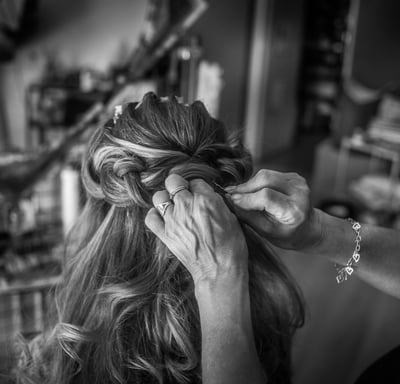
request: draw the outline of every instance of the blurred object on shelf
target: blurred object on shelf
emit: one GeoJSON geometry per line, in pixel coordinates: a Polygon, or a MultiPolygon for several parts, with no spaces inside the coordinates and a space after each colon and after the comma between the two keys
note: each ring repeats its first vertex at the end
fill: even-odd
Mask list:
{"type": "MultiPolygon", "coordinates": [[[[61,164],[55,166],[37,182],[33,186],[30,194],[18,201],[18,205],[21,211],[21,201],[26,200],[35,224],[36,225],[30,229],[37,229],[42,226],[53,227],[60,226],[61,222],[60,211],[60,181],[59,176],[61,164]]],[[[27,230],[20,226],[20,230],[16,233],[22,233],[27,230]]],[[[24,219],[25,223],[29,216],[25,214],[24,219]]]]}
{"type": "Polygon", "coordinates": [[[372,139],[390,143],[400,145],[400,99],[398,96],[391,94],[385,94],[380,102],[377,116],[374,117],[369,124],[367,132],[369,137],[372,139]]]}
{"type": "Polygon", "coordinates": [[[351,137],[342,139],[337,161],[335,183],[330,195],[325,197],[319,205],[330,213],[340,217],[345,217],[348,213],[356,219],[384,226],[391,226],[400,210],[400,185],[399,181],[400,161],[400,146],[388,148],[370,140],[364,133],[356,133],[351,137]],[[369,159],[364,166],[364,170],[356,179],[349,177],[351,162],[355,159],[354,154],[361,154],[369,159]],[[375,173],[383,161],[389,165],[389,170],[387,174],[375,173]]]}
{"type": "Polygon", "coordinates": [[[47,138],[44,131],[49,127],[56,129],[65,130],[75,122],[95,103],[104,99],[104,95],[97,92],[85,93],[78,90],[76,91],[54,86],[32,86],[28,93],[28,100],[29,104],[28,109],[30,113],[29,122],[29,128],[37,135],[32,138],[30,145],[36,144],[35,147],[52,144],[54,142],[47,138]]]}
{"type": "Polygon", "coordinates": [[[80,184],[80,173],[79,169],[74,169],[72,166],[68,165],[62,168],[60,175],[61,183],[61,214],[63,231],[64,237],[66,236],[76,221],[78,217],[81,210],[80,191],[81,191],[80,184]]]}
{"type": "Polygon", "coordinates": [[[21,283],[21,282],[5,287],[0,287],[0,343],[6,342],[13,339],[17,333],[21,333],[26,337],[34,335],[42,331],[47,321],[48,311],[53,307],[54,287],[61,281],[59,276],[44,278],[29,282],[21,283]]]}
{"type": "Polygon", "coordinates": [[[39,223],[36,228],[29,231],[22,232],[13,236],[12,241],[12,252],[22,256],[37,252],[48,252],[48,250],[58,246],[62,237],[61,225],[60,226],[59,220],[39,223]]]}
{"type": "Polygon", "coordinates": [[[390,164],[389,176],[394,186],[399,176],[400,164],[400,145],[396,148],[388,148],[379,144],[379,143],[368,141],[368,138],[363,134],[357,133],[349,138],[342,138],[338,163],[336,171],[335,186],[335,193],[339,194],[347,189],[347,170],[351,151],[359,152],[370,156],[369,167],[366,173],[371,173],[375,162],[383,160],[388,161],[390,164]]]}
{"type": "Polygon", "coordinates": [[[56,277],[38,278],[34,281],[21,282],[6,286],[2,285],[0,276],[0,370],[1,384],[14,383],[11,379],[10,373],[15,367],[15,344],[17,335],[21,335],[29,340],[44,330],[50,319],[49,313],[53,313],[54,305],[54,295],[55,289],[61,278],[57,276],[56,277]],[[11,381],[6,380],[9,376],[11,381]]]}
{"type": "Polygon", "coordinates": [[[58,275],[61,270],[61,249],[57,250],[63,240],[60,201],[60,188],[59,171],[56,167],[52,169],[18,200],[11,200],[0,196],[0,211],[3,218],[0,230],[3,240],[0,258],[0,278],[7,283],[18,278],[30,278],[34,275],[50,274],[49,269],[55,270],[58,275]]]}
{"type": "Polygon", "coordinates": [[[389,176],[385,175],[380,175],[368,174],[349,184],[349,189],[352,196],[362,203],[368,210],[375,211],[400,212],[400,182],[391,180],[389,176]]]}
{"type": "Polygon", "coordinates": [[[218,118],[221,94],[222,89],[224,84],[222,76],[223,76],[223,70],[219,64],[215,63],[209,63],[205,61],[201,61],[199,65],[198,74],[198,83],[197,94],[195,99],[201,100],[205,105],[209,112],[214,118],[218,118]]]}
{"type": "Polygon", "coordinates": [[[169,93],[179,96],[185,104],[195,102],[198,85],[199,77],[199,66],[203,53],[198,37],[194,36],[189,36],[188,38],[183,40],[171,53],[170,64],[168,74],[168,80],[169,93]]]}
{"type": "Polygon", "coordinates": [[[39,83],[31,84],[26,91],[28,128],[29,126],[28,139],[30,148],[34,149],[52,145],[62,140],[65,134],[76,122],[80,120],[91,107],[98,102],[103,103],[113,91],[114,83],[110,77],[90,69],[84,68],[68,71],[49,57],[45,74],[39,83]]]}
{"type": "Polygon", "coordinates": [[[314,156],[314,160],[312,180],[310,185],[314,204],[318,205],[325,200],[332,198],[336,199],[341,198],[347,198],[346,193],[346,186],[352,181],[358,179],[367,173],[382,174],[388,174],[391,163],[385,159],[371,159],[370,154],[365,154],[359,151],[350,151],[348,154],[349,158],[347,162],[345,178],[344,182],[339,189],[336,182],[338,165],[342,160],[343,151],[341,153],[341,148],[336,145],[331,137],[322,141],[317,145],[314,156]]]}
{"type": "Polygon", "coordinates": [[[332,2],[311,0],[306,3],[305,37],[303,47],[303,54],[299,95],[300,109],[299,118],[300,130],[304,132],[312,132],[327,133],[330,128],[331,120],[334,115],[338,98],[340,91],[342,66],[345,47],[345,37],[347,29],[347,17],[351,1],[347,0],[337,0],[332,2]]]}
{"type": "Polygon", "coordinates": [[[318,206],[322,209],[338,217],[345,217],[349,215],[358,220],[384,226],[392,227],[400,213],[400,145],[373,140],[363,131],[358,131],[350,137],[344,137],[341,141],[340,150],[336,149],[334,145],[326,143],[317,151],[312,190],[318,206]],[[331,180],[335,180],[332,186],[331,180]]]}
{"type": "Polygon", "coordinates": [[[382,100],[381,101],[379,108],[379,116],[393,122],[400,122],[400,96],[398,91],[397,94],[385,94],[382,100]]]}
{"type": "MultiPolygon", "coordinates": [[[[21,202],[21,207],[16,207],[17,196],[14,200],[12,194],[6,195],[0,193],[0,232],[9,234],[21,226],[21,213],[25,211],[27,217],[31,218],[31,214],[29,213],[31,205],[27,204],[26,201],[21,202]]],[[[13,166],[21,162],[30,162],[36,158],[36,155],[32,153],[17,153],[4,153],[0,154],[0,180],[2,177],[2,169],[9,169],[12,173],[13,166]]],[[[29,219],[22,225],[29,228],[35,225],[29,219]]],[[[8,181],[4,181],[0,183],[0,190],[6,182],[8,181]]]]}
{"type": "MultiPolygon", "coordinates": [[[[59,191],[53,188],[58,177],[59,174],[48,176],[33,189],[30,195],[25,197],[18,202],[15,202],[9,212],[8,226],[1,228],[0,279],[8,284],[16,279],[28,280],[35,276],[58,274],[61,272],[63,249],[62,243],[63,237],[60,213],[59,191]],[[44,185],[48,185],[45,190],[44,185]]],[[[0,209],[4,209],[4,205],[0,204],[0,209]]]]}
{"type": "Polygon", "coordinates": [[[12,239],[9,246],[5,252],[0,255],[0,277],[3,287],[7,288],[21,282],[25,284],[40,279],[53,276],[57,276],[61,274],[63,256],[64,254],[64,248],[62,244],[62,234],[59,230],[56,234],[51,234],[49,230],[46,234],[46,227],[41,229],[12,239]],[[17,244],[18,240],[21,244],[17,244]]]}
{"type": "Polygon", "coordinates": [[[59,221],[59,191],[58,172],[57,165],[52,168],[32,185],[30,189],[25,191],[19,195],[5,194],[0,194],[0,214],[1,218],[0,225],[0,231],[6,232],[16,236],[36,229],[42,224],[53,224],[59,221]]]}
{"type": "Polygon", "coordinates": [[[8,286],[16,280],[28,281],[30,278],[32,281],[35,276],[44,276],[59,275],[61,271],[62,260],[56,254],[55,250],[52,249],[45,252],[32,252],[28,254],[21,255],[10,253],[5,255],[4,269],[4,273],[2,276],[5,280],[8,286]]]}
{"type": "Polygon", "coordinates": [[[365,129],[377,110],[381,94],[380,91],[370,89],[352,79],[349,79],[344,81],[340,96],[339,96],[337,108],[335,110],[332,121],[331,129],[335,142],[339,144],[341,139],[344,137],[351,136],[356,129],[365,129]]]}
{"type": "Polygon", "coordinates": [[[98,118],[103,109],[102,103],[98,102],[91,107],[74,127],[69,130],[62,142],[55,147],[47,151],[33,155],[24,156],[20,156],[17,161],[0,164],[0,194],[7,196],[12,200],[17,200],[23,193],[29,189],[53,167],[64,159],[69,150],[79,139],[93,121],[98,118]]]}

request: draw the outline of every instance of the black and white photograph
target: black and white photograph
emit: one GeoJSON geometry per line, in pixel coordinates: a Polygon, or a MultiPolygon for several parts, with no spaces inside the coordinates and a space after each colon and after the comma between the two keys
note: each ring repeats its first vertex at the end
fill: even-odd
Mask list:
{"type": "Polygon", "coordinates": [[[400,1],[389,0],[0,0],[0,384],[400,384],[400,1]]]}

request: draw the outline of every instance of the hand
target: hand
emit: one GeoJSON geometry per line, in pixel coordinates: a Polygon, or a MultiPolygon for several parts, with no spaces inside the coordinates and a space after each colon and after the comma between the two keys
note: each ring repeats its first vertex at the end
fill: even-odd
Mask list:
{"type": "Polygon", "coordinates": [[[275,245],[281,248],[299,250],[315,245],[321,237],[321,231],[316,213],[311,209],[309,188],[304,178],[294,173],[282,173],[270,170],[262,169],[246,183],[225,189],[229,193],[235,211],[239,218],[252,227],[255,231],[275,245]]]}
{"type": "Polygon", "coordinates": [[[196,286],[202,282],[214,283],[226,277],[233,278],[232,282],[239,276],[247,276],[247,259],[248,253],[246,241],[237,218],[228,208],[220,195],[216,194],[212,188],[204,181],[200,179],[193,180],[189,183],[179,175],[172,174],[165,181],[166,190],[156,192],[153,197],[153,203],[157,208],[158,204],[169,201],[169,195],[178,187],[184,185],[188,187],[178,192],[173,198],[173,203],[167,207],[163,218],[156,208],[152,208],[147,214],[145,222],[148,227],[169,249],[182,263],[191,274],[196,286]]]}

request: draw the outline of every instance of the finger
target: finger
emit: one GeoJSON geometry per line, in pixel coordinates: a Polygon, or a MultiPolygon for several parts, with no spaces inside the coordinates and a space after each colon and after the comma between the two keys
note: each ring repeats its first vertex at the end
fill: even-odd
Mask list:
{"type": "Polygon", "coordinates": [[[180,199],[181,198],[185,199],[192,198],[192,194],[189,190],[189,185],[188,181],[181,176],[177,174],[171,174],[166,178],[165,183],[166,188],[168,192],[174,201],[175,201],[176,198],[180,199]],[[180,188],[182,187],[186,187],[184,189],[180,188]]]}
{"type": "Polygon", "coordinates": [[[148,212],[145,218],[145,224],[159,239],[165,243],[165,226],[164,222],[156,208],[151,208],[148,212]]]}
{"type": "Polygon", "coordinates": [[[159,211],[160,215],[164,217],[171,211],[173,207],[172,203],[167,207],[164,214],[163,215],[162,208],[162,204],[166,203],[171,202],[169,195],[169,193],[165,190],[160,190],[162,191],[158,191],[153,195],[152,199],[154,207],[159,211]]]}
{"type": "Polygon", "coordinates": [[[195,179],[190,181],[190,190],[194,193],[207,194],[205,195],[215,194],[215,192],[213,188],[206,182],[202,179],[195,179]]]}
{"type": "Polygon", "coordinates": [[[280,192],[286,194],[291,194],[294,190],[294,186],[304,183],[304,179],[300,176],[294,173],[283,173],[271,170],[266,169],[262,169],[256,173],[257,174],[245,183],[235,186],[226,188],[226,191],[230,193],[248,193],[255,192],[264,188],[271,188],[275,189],[280,192]]]}
{"type": "Polygon", "coordinates": [[[267,188],[264,188],[256,192],[244,194],[232,194],[231,199],[234,205],[248,211],[253,210],[260,211],[264,211],[271,215],[280,221],[285,220],[290,210],[290,201],[287,196],[275,190],[267,188]]]}

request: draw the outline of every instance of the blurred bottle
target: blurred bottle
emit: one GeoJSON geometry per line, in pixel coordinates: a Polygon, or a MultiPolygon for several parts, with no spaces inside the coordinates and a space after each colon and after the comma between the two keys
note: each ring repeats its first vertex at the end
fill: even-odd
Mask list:
{"type": "Polygon", "coordinates": [[[195,101],[197,93],[198,81],[198,71],[200,62],[203,56],[203,49],[200,44],[200,39],[196,36],[190,36],[187,40],[182,42],[173,52],[171,58],[170,67],[168,75],[168,81],[171,92],[171,94],[175,94],[181,97],[184,103],[191,103],[195,101]]]}
{"type": "Polygon", "coordinates": [[[61,215],[64,238],[66,236],[76,221],[79,215],[81,206],[80,203],[80,175],[79,171],[71,165],[66,165],[61,171],[60,175],[61,185],[61,215]]]}

